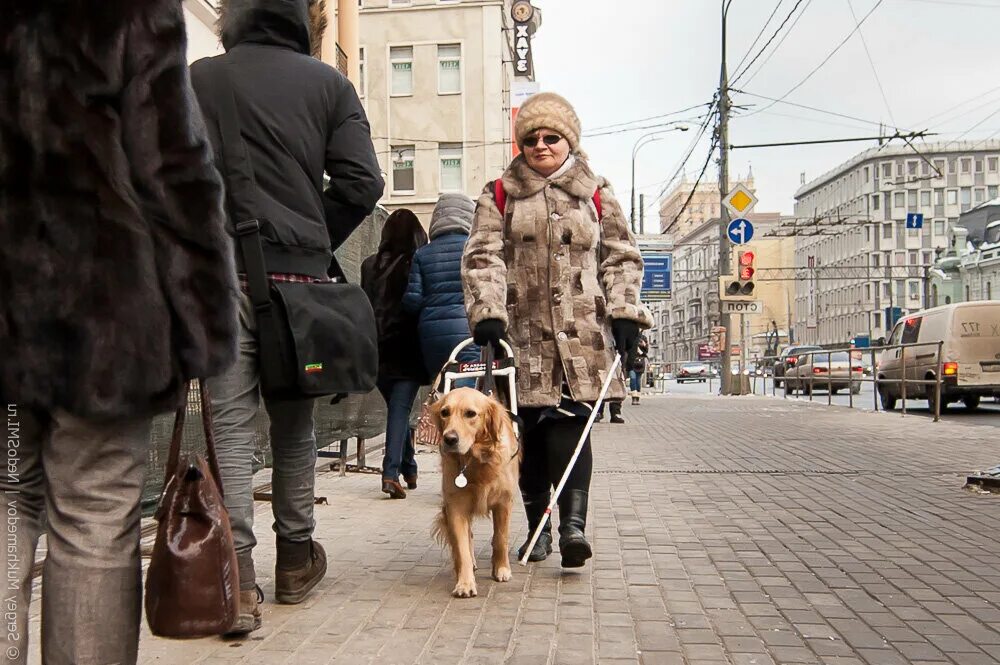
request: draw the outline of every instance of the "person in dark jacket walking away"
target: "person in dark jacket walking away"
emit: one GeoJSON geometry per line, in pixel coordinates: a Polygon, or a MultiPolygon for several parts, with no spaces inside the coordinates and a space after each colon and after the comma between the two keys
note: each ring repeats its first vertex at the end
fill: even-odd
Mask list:
{"type": "MultiPolygon", "coordinates": [[[[227,76],[256,184],[256,201],[240,203],[258,211],[266,269],[272,281],[326,281],[333,252],[370,213],[384,189],[364,111],[352,84],[335,69],[312,57],[321,40],[322,8],[317,0],[229,0],[221,3],[220,29],[226,54],[196,62],[191,68],[193,83],[207,120],[221,171],[225,174],[219,129],[220,95],[228,93],[214,82],[227,76]],[[323,191],[324,171],[331,179],[323,191]]],[[[232,632],[242,635],[260,627],[262,594],[257,584],[253,558],[254,545],[252,479],[255,424],[260,406],[258,353],[255,315],[244,286],[240,312],[240,356],[234,368],[211,383],[218,454],[237,553],[241,589],[240,616],[232,632]]],[[[275,598],[280,603],[300,603],[326,574],[325,550],[313,540],[316,445],[313,417],[314,400],[284,401],[264,400],[270,420],[270,443],[273,455],[273,512],[277,543],[275,598]]],[[[237,221],[229,217],[230,233],[237,221]]]]}
{"type": "Polygon", "coordinates": [[[394,499],[403,499],[407,494],[398,480],[401,472],[409,490],[417,487],[417,468],[409,418],[419,387],[429,381],[422,357],[417,329],[417,317],[404,311],[402,302],[408,283],[412,261],[416,251],[427,244],[427,235],[415,214],[408,209],[398,209],[390,215],[384,226],[378,253],[367,258],[361,267],[361,284],[373,306],[378,330],[379,346],[378,388],[387,405],[386,441],[382,475],[382,491],[394,499]]]}
{"type": "MultiPolygon", "coordinates": [[[[462,193],[447,193],[441,195],[433,213],[430,225],[430,243],[417,251],[414,257],[403,305],[406,311],[418,316],[418,330],[427,376],[432,378],[438,375],[456,347],[471,337],[464,300],[461,273],[461,259],[469,234],[475,209],[474,201],[462,193]]],[[[481,356],[478,346],[471,345],[458,354],[459,361],[475,361],[481,356]]],[[[456,387],[474,387],[474,380],[456,381],[456,387]]]]}
{"type": "Polygon", "coordinates": [[[153,416],[184,405],[186,382],[222,372],[236,357],[237,289],[231,242],[224,229],[223,192],[186,66],[185,26],[181,0],[110,1],[106,2],[7,0],[0,23],[0,299],[0,403],[4,404],[6,473],[0,476],[0,504],[7,518],[4,642],[0,664],[27,663],[32,574],[39,535],[48,534],[42,590],[41,661],[49,665],[135,664],[137,660],[141,607],[140,508],[153,416]]]}

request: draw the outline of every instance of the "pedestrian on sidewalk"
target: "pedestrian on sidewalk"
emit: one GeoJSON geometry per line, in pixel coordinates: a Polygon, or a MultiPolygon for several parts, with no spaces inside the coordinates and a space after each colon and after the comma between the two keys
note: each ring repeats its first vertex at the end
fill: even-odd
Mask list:
{"type": "MultiPolygon", "coordinates": [[[[481,196],[463,262],[465,298],[476,343],[496,345],[506,336],[516,352],[519,412],[525,422],[520,486],[531,533],[543,519],[552,487],[559,482],[573,454],[617,352],[630,354],[639,340],[640,328],[650,328],[653,318],[639,300],[643,263],[625,218],[608,182],[593,173],[580,146],[581,124],[570,102],[550,92],[531,97],[520,109],[515,125],[515,140],[523,153],[514,159],[499,181],[489,184],[481,196]]],[[[585,532],[593,452],[588,438],[559,499],[561,559],[563,567],[581,567],[593,553],[585,532]]],[[[541,561],[551,552],[551,531],[545,531],[530,554],[530,560],[541,561]]],[[[625,397],[624,381],[613,381],[608,398],[619,401],[625,397]]]]}
{"type": "MultiPolygon", "coordinates": [[[[219,124],[226,103],[221,96],[232,91],[241,132],[255,177],[256,201],[240,201],[240,208],[258,209],[265,266],[270,281],[327,281],[334,251],[371,212],[384,189],[365,113],[352,84],[335,69],[310,56],[318,50],[325,19],[318,0],[227,0],[220,3],[220,33],[226,54],[194,63],[191,76],[209,126],[220,170],[226,173],[219,124]],[[214,83],[225,76],[230,84],[224,91],[214,83]],[[323,191],[324,170],[330,181],[323,191]]],[[[210,382],[217,451],[236,549],[240,581],[240,614],[232,634],[246,634],[260,627],[263,595],[257,584],[253,556],[254,545],[253,461],[256,424],[260,408],[258,328],[245,277],[241,274],[240,351],[237,363],[225,374],[210,382]]],[[[263,400],[270,419],[270,441],[273,463],[271,503],[277,540],[275,596],[278,603],[300,603],[325,575],[327,564],[323,547],[313,540],[316,439],[313,416],[314,400],[263,400]]],[[[239,221],[229,216],[230,234],[239,221]]]]}
{"type": "Polygon", "coordinates": [[[0,400],[4,404],[6,473],[0,475],[0,500],[7,519],[4,641],[0,664],[27,663],[32,574],[39,536],[48,534],[42,589],[41,661],[49,665],[135,664],[137,657],[141,610],[140,508],[153,416],[183,406],[187,380],[215,375],[231,364],[236,355],[237,289],[231,242],[224,229],[223,190],[186,67],[185,28],[181,0],[150,0],[141,3],[39,2],[16,0],[5,3],[0,28],[0,296],[0,400]]]}
{"type": "MultiPolygon", "coordinates": [[[[430,242],[416,251],[413,261],[403,305],[406,311],[418,317],[418,331],[427,377],[436,377],[441,371],[454,349],[471,336],[462,290],[461,258],[470,233],[476,203],[463,193],[446,193],[441,195],[432,215],[429,232],[430,242]]],[[[458,354],[458,361],[474,361],[480,358],[480,349],[471,345],[458,354]]],[[[474,387],[475,380],[461,380],[456,382],[456,387],[474,387]]]]}
{"type": "Polygon", "coordinates": [[[374,308],[378,333],[379,364],[378,375],[378,388],[387,406],[386,438],[382,475],[382,491],[394,499],[406,499],[406,493],[399,481],[400,473],[410,490],[417,488],[417,467],[410,418],[414,401],[421,385],[426,385],[429,381],[422,355],[416,316],[403,308],[403,298],[409,282],[411,267],[416,251],[427,244],[427,235],[415,214],[407,209],[398,209],[390,215],[383,229],[378,253],[367,258],[361,266],[361,284],[374,308]]]}
{"type": "Polygon", "coordinates": [[[639,339],[632,363],[629,369],[630,389],[633,407],[639,405],[642,392],[642,378],[648,367],[648,342],[644,335],[639,339]]]}

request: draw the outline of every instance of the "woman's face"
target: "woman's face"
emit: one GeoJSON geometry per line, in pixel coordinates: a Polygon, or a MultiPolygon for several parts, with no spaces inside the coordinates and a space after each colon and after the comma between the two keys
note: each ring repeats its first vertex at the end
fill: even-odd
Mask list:
{"type": "Polygon", "coordinates": [[[550,129],[542,128],[528,135],[524,140],[524,153],[528,164],[533,170],[546,177],[552,175],[564,164],[568,157],[570,149],[568,141],[559,133],[550,129]]]}

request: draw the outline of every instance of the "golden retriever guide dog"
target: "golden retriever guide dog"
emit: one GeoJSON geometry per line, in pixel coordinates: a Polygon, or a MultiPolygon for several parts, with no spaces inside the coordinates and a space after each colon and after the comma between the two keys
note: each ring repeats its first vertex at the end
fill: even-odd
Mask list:
{"type": "Polygon", "coordinates": [[[434,534],[439,541],[446,541],[451,551],[457,581],[452,593],[455,597],[466,598],[474,597],[478,594],[474,573],[476,567],[472,535],[472,518],[491,514],[493,521],[492,556],[492,577],[499,582],[510,581],[511,571],[508,549],[511,510],[518,487],[520,451],[511,418],[506,410],[499,402],[471,388],[459,388],[448,393],[433,406],[432,414],[442,433],[441,455],[442,477],[442,508],[434,526],[434,534]]]}

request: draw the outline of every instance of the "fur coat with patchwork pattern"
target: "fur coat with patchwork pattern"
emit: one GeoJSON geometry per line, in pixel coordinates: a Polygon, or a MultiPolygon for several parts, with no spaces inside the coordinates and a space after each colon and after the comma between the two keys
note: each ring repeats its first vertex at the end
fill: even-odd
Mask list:
{"type": "Polygon", "coordinates": [[[185,380],[219,373],[235,359],[238,294],[231,241],[223,229],[223,190],[188,76],[185,26],[181,0],[125,0],[38,2],[34,0],[8,0],[0,28],[0,400],[46,411],[62,410],[92,420],[145,416],[171,409],[182,403],[185,380]]]}
{"type": "MultiPolygon", "coordinates": [[[[489,184],[479,199],[473,226],[464,254],[462,272],[465,300],[471,327],[486,319],[499,319],[507,325],[507,336],[516,354],[519,406],[544,407],[558,405],[564,381],[575,401],[595,401],[615,355],[610,321],[617,319],[636,321],[642,329],[652,326],[652,317],[639,298],[644,265],[623,213],[607,181],[594,175],[585,160],[579,157],[567,171],[550,180],[537,173],[519,155],[502,176],[506,199],[504,219],[496,205],[493,183],[489,184]],[[592,196],[599,189],[604,216],[599,220],[592,196]]],[[[626,395],[623,381],[614,380],[608,397],[618,400],[626,395]]]]}

